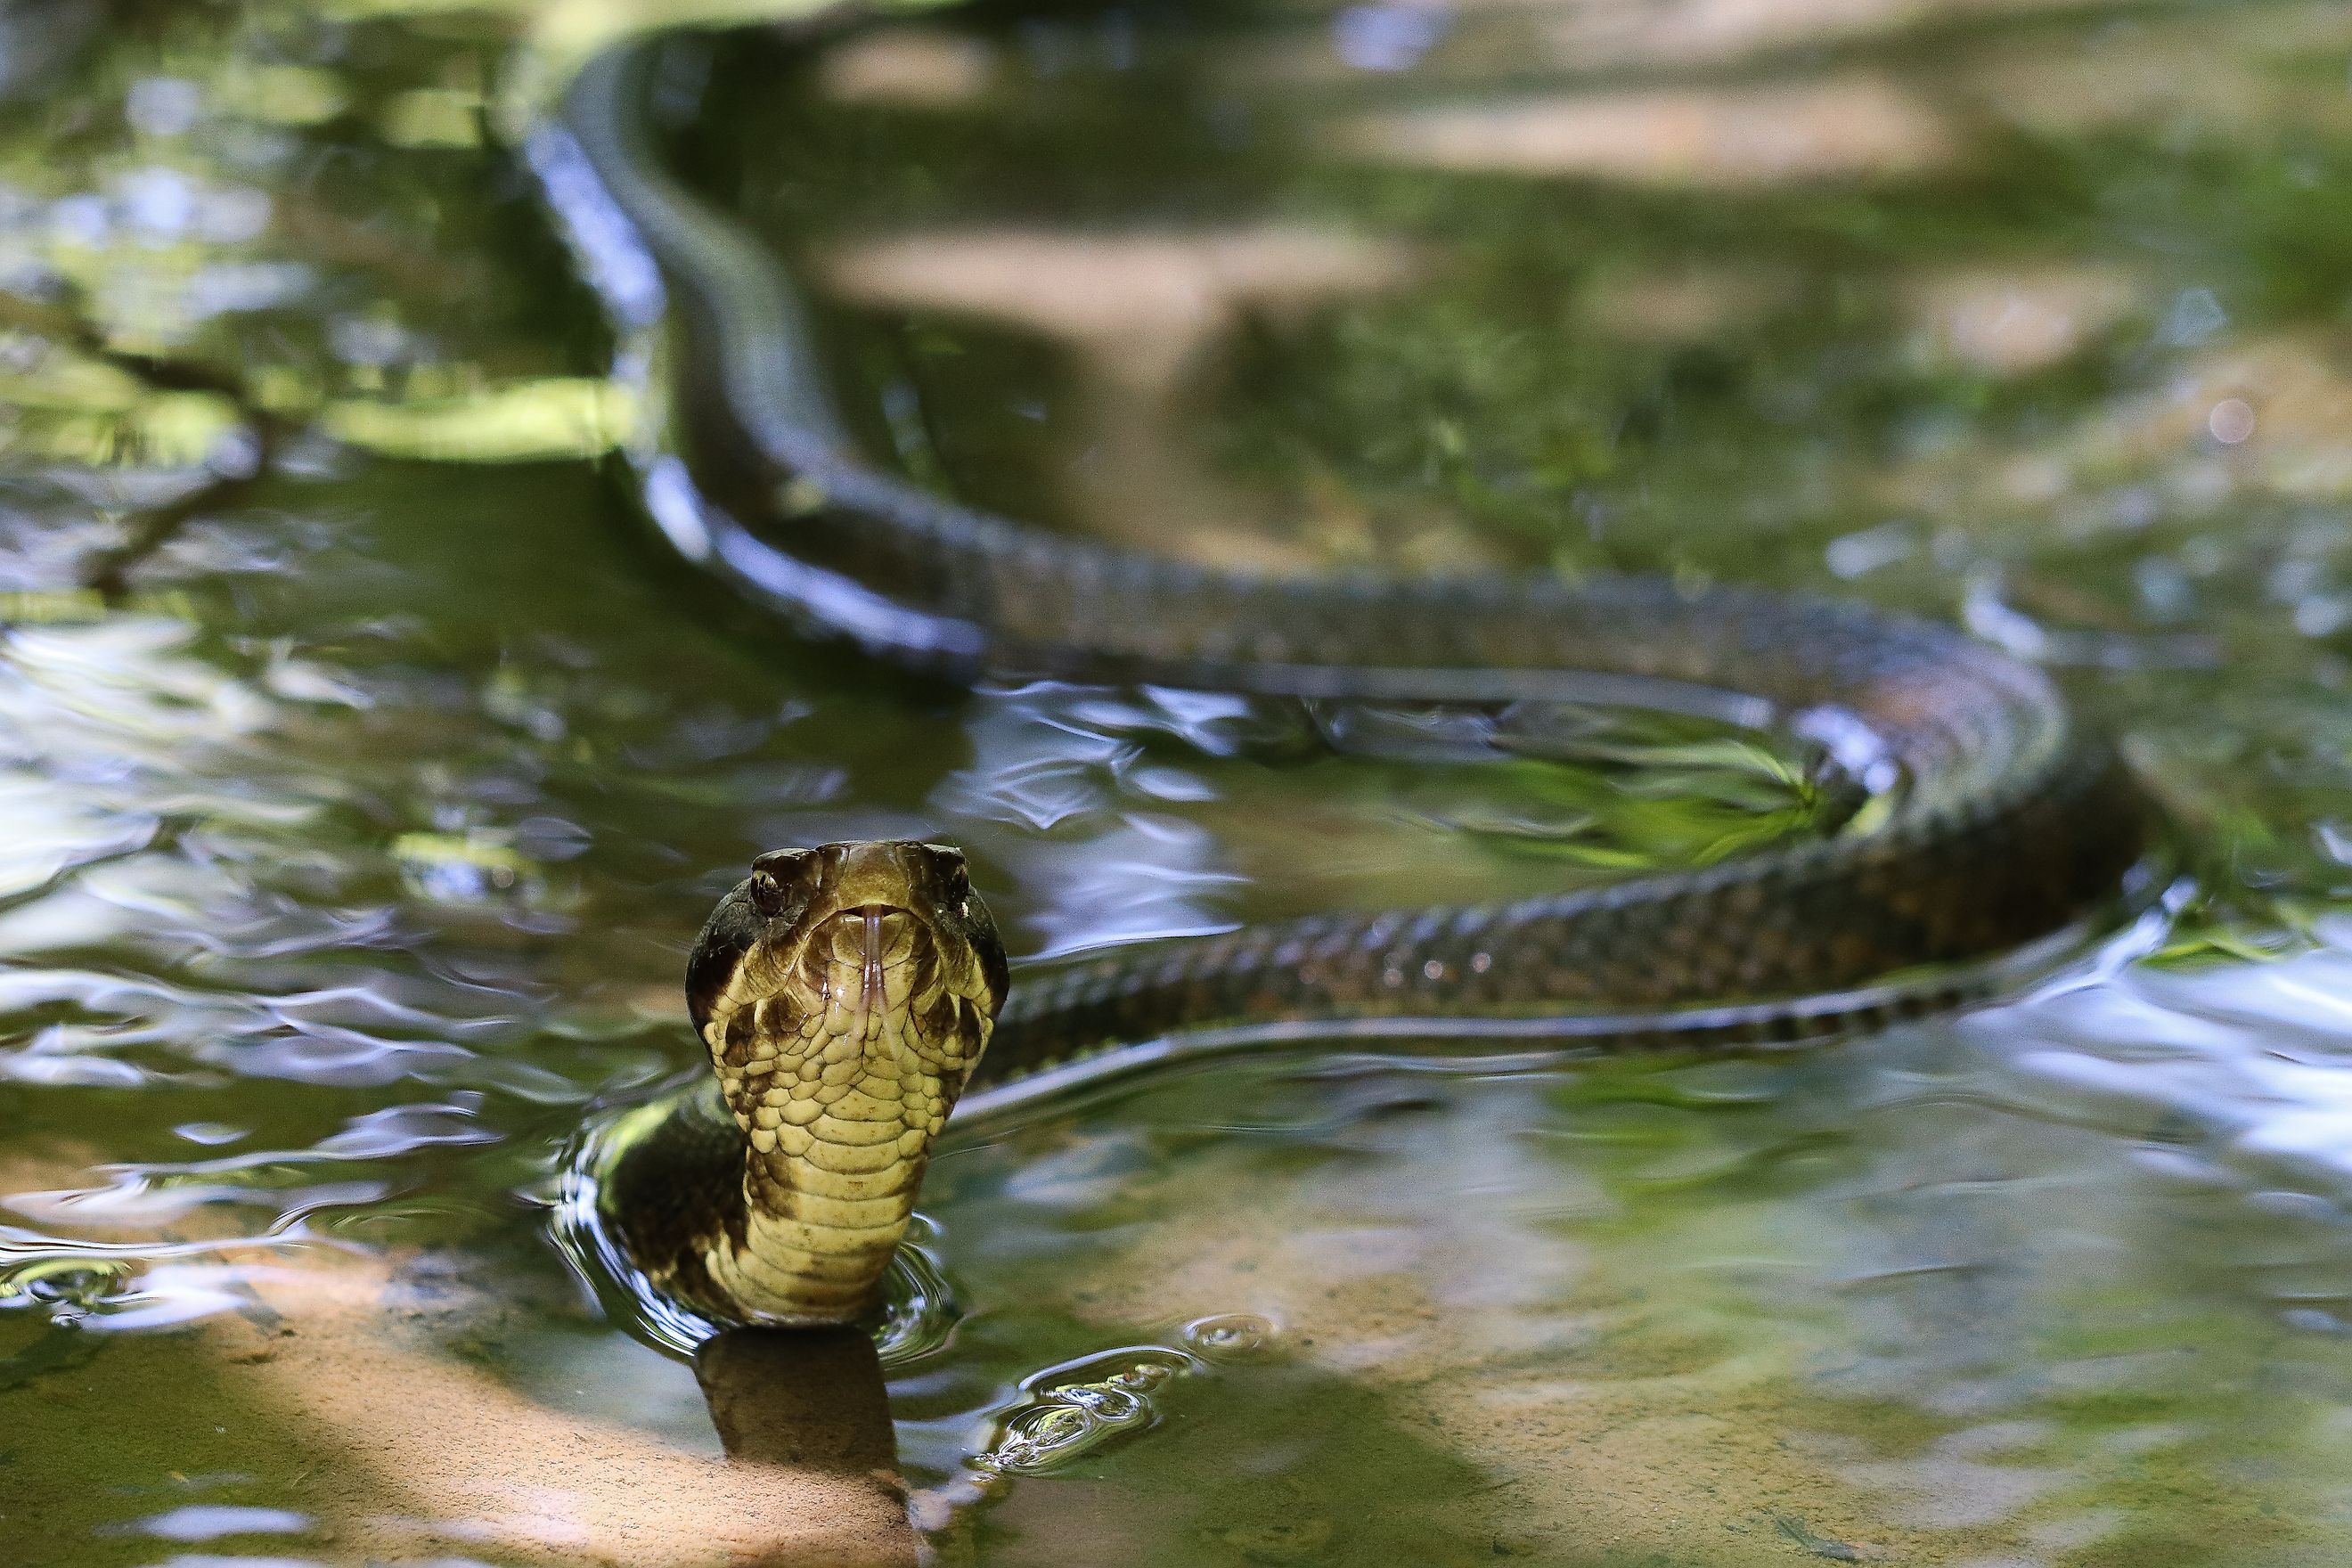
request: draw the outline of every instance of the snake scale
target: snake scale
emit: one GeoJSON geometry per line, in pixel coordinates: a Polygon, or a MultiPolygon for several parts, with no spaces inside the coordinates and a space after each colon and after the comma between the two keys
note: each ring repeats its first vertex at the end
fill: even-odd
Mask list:
{"type": "Polygon", "coordinates": [[[960,1094],[1097,1077],[1178,1055],[1316,1034],[1780,1040],[1951,998],[1966,968],[2063,931],[2115,895],[2147,849],[2151,815],[2111,747],[2079,723],[2042,672],[1946,626],[1808,596],[1633,577],[1275,577],[1210,569],[1059,537],[946,500],[861,461],[826,394],[793,286],[771,251],[673,174],[648,116],[664,40],[628,43],[590,62],[529,149],[541,182],[619,327],[622,366],[660,395],[667,438],[639,455],[647,510],[683,554],[804,627],[955,679],[1013,675],[1299,697],[1470,703],[1590,701],[1694,712],[1806,737],[1880,806],[1841,831],[1705,866],[1505,904],[1329,914],[1105,955],[1006,980],[1002,950],[952,849],[912,844],[846,845],[766,857],[720,906],[694,956],[689,998],[720,1083],[646,1113],[600,1167],[600,1201],[633,1266],[707,1318],[776,1324],[848,1321],[868,1307],[910,1211],[930,1141],[960,1094]]]}

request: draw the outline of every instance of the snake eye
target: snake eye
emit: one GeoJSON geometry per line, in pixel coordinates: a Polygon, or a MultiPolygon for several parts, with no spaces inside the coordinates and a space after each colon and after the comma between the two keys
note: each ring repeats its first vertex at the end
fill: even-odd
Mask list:
{"type": "Polygon", "coordinates": [[[810,857],[811,851],[796,848],[779,850],[761,855],[753,861],[749,890],[752,904],[762,915],[772,917],[782,913],[785,901],[784,880],[793,876],[810,857]]]}
{"type": "Polygon", "coordinates": [[[750,896],[752,903],[761,915],[772,917],[781,912],[783,902],[782,886],[771,873],[761,871],[755,873],[750,881],[750,896]]]}
{"type": "Polygon", "coordinates": [[[937,860],[939,872],[948,898],[951,900],[961,900],[970,892],[970,881],[968,865],[962,852],[951,847],[927,843],[924,847],[931,852],[937,860]]]}

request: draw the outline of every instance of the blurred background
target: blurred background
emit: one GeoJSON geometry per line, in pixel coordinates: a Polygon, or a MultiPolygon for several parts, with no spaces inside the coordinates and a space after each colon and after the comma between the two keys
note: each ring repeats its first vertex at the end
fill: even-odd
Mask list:
{"type": "MultiPolygon", "coordinates": [[[[688,173],[810,281],[832,375],[870,453],[940,491],[1054,528],[1228,566],[1643,572],[1820,590],[1950,620],[2051,670],[2165,803],[2188,879],[2168,925],[2003,1003],[1783,1058],[1654,1058],[1442,1074],[1322,1054],[1148,1084],[950,1145],[932,1170],[922,1251],[957,1304],[893,1370],[902,1458],[940,1562],[2152,1564],[2341,1563],[2352,1547],[2352,17],[2336,5],[1953,0],[1231,0],[1120,5],[983,4],[894,11],[815,50],[755,28],[686,47],[662,111],[688,173]],[[1055,1388],[1153,1364],[1152,1420],[1092,1433],[1011,1480],[976,1480],[1055,1388]],[[1203,1319],[1253,1322],[1240,1352],[1185,1360],[1203,1319]]],[[[1581,714],[1582,756],[1534,763],[1433,715],[1052,684],[950,689],[787,634],[669,557],[642,521],[622,450],[654,428],[516,149],[570,68],[625,31],[715,20],[681,4],[53,4],[0,11],[0,1521],[68,1564],[418,1561],[579,1561],[336,1430],[217,1337],[283,1271],[393,1258],[418,1351],[608,1438],[717,1452],[690,1370],[603,1309],[546,1237],[562,1150],[592,1105],[693,1064],[677,972],[708,905],[761,849],[849,837],[921,836],[963,844],[1018,955],[1056,954],[1341,905],[1490,898],[1714,858],[1808,826],[1803,759],[1700,724],[1581,714]]]]}

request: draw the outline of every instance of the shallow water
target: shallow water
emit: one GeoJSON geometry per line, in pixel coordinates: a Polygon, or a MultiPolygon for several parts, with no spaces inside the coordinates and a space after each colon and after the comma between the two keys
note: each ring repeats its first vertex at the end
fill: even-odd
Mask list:
{"type": "MultiPolygon", "coordinates": [[[[1229,562],[1627,567],[1822,588],[1952,618],[2053,668],[2166,800],[2190,880],[2166,930],[1998,1005],[1788,1057],[1418,1070],[1332,1051],[1157,1082],[955,1139],[933,1168],[925,1244],[960,1311],[946,1342],[893,1370],[902,1458],[943,1562],[2332,1563],[2352,1545],[2352,1125],[2350,463],[2352,229],[2334,195],[2352,160],[2351,24],[2335,8],[1554,5],[943,12],[841,44],[807,68],[749,47],[677,65],[697,169],[827,282],[828,345],[869,442],[914,474],[1021,515],[1229,562]]],[[[293,1269],[338,1279],[385,1259],[408,1352],[555,1411],[568,1432],[717,1451],[691,1373],[608,1319],[547,1237],[561,1149],[591,1109],[691,1063],[677,972],[708,902],[764,847],[908,833],[961,842],[1024,953],[1055,953],[1350,901],[1496,896],[1634,865],[1691,863],[1809,822],[1802,758],[1601,717],[1567,763],[1406,715],[1251,708],[1213,695],[932,686],[789,637],[694,580],[650,540],[612,449],[632,421],[595,311],[497,132],[601,13],[251,7],[12,22],[0,107],[0,1536],[71,1563],[564,1558],[461,1506],[385,1431],[310,1425],[287,1395],[266,1297],[293,1269]],[[244,397],[152,390],[81,353],[83,340],[230,371],[244,397]]]]}

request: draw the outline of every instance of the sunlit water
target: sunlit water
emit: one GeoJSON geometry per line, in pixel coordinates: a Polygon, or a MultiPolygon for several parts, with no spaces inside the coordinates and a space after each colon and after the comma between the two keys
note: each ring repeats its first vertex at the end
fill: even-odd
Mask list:
{"type": "MultiPolygon", "coordinates": [[[[1811,586],[1946,616],[2051,666],[2167,801],[2196,890],[2145,958],[2106,951],[2001,1004],[1789,1056],[1416,1071],[1314,1050],[1148,1083],[953,1138],[934,1167],[921,1240],[948,1302],[892,1371],[902,1458],[935,1549],[950,1563],[2323,1563],[2352,1549],[2352,973],[2342,910],[2352,884],[2352,458],[2350,25],[2339,9],[1561,5],[942,14],[838,46],[807,69],[751,48],[677,66],[695,167],[828,284],[827,333],[866,438],[910,473],[1023,516],[1229,562],[1630,568],[1811,586]]],[[[722,601],[650,543],[608,449],[629,427],[595,311],[496,132],[572,15],[208,13],[127,22],[56,6],[0,39],[0,391],[7,402],[0,564],[0,1539],[57,1563],[343,1562],[398,1520],[420,1561],[539,1562],[381,1436],[301,1415],[266,1341],[286,1271],[393,1270],[368,1310],[428,1363],[554,1411],[579,1440],[717,1449],[690,1372],[610,1316],[548,1237],[562,1151],[589,1113],[692,1062],[677,972],[709,901],[765,847],[917,832],[963,843],[1024,954],[1055,953],[1351,901],[1479,897],[1730,851],[1816,813],[1802,760],[1697,731],[1553,715],[1540,748],[1445,717],[1252,708],[1213,694],[927,686],[786,635],[722,601]],[[226,367],[247,397],[144,389],[89,344],[226,367]]]]}

